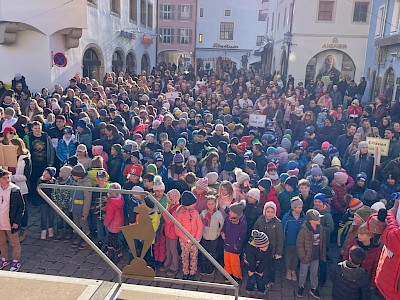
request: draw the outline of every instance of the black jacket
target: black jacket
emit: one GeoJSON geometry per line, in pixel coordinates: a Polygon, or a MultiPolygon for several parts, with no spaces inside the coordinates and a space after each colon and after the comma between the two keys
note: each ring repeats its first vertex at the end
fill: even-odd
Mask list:
{"type": "Polygon", "coordinates": [[[107,162],[109,177],[110,175],[110,181],[113,182],[119,182],[121,169],[123,162],[123,158],[121,155],[117,155],[115,156],[111,156],[108,162],[107,162]]]}
{"type": "Polygon", "coordinates": [[[244,260],[248,265],[251,272],[263,273],[273,268],[273,264],[274,260],[272,256],[274,252],[271,244],[266,251],[262,251],[258,248],[254,246],[250,243],[248,243],[244,251],[244,260]]]}
{"type": "Polygon", "coordinates": [[[18,231],[20,226],[23,215],[25,211],[25,203],[21,194],[19,187],[13,184],[14,185],[11,189],[10,196],[10,206],[9,213],[10,225],[16,224],[18,225],[18,229],[11,229],[11,232],[14,233],[18,231]]]}
{"type": "Polygon", "coordinates": [[[360,267],[353,267],[349,261],[343,261],[336,265],[335,269],[333,270],[331,278],[333,283],[332,294],[333,300],[367,300],[371,299],[370,285],[367,273],[365,270],[360,267]]]}
{"type": "Polygon", "coordinates": [[[349,136],[346,132],[346,134],[340,135],[337,139],[335,144],[334,144],[337,148],[339,152],[339,156],[343,159],[348,146],[352,143],[353,139],[353,136],[349,136]]]}

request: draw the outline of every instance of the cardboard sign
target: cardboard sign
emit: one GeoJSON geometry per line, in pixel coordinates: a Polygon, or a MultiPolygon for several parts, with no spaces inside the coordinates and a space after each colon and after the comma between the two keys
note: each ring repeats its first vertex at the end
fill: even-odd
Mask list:
{"type": "Polygon", "coordinates": [[[168,92],[164,95],[166,95],[166,99],[171,103],[171,102],[173,103],[175,102],[175,98],[178,97],[179,97],[179,92],[168,92]]]}
{"type": "Polygon", "coordinates": [[[376,138],[368,137],[367,136],[366,141],[368,144],[368,151],[370,154],[374,154],[375,149],[377,146],[380,150],[381,156],[388,156],[388,155],[390,140],[381,138],[376,138]]]}
{"type": "Polygon", "coordinates": [[[0,144],[0,166],[5,167],[16,167],[17,165],[17,156],[16,147],[13,145],[4,145],[0,144]]]}
{"type": "Polygon", "coordinates": [[[249,126],[258,127],[264,128],[266,123],[266,120],[267,116],[265,115],[250,114],[249,117],[249,126]]]}

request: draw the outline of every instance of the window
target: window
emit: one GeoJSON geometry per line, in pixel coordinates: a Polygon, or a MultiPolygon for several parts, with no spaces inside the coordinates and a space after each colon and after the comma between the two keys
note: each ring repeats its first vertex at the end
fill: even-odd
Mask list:
{"type": "Polygon", "coordinates": [[[394,5],[392,20],[391,24],[391,28],[390,32],[393,34],[393,33],[397,33],[399,32],[400,24],[400,0],[395,0],[394,5]]]}
{"type": "Polygon", "coordinates": [[[110,4],[111,12],[116,14],[120,15],[120,0],[111,0],[110,4]]]}
{"type": "Polygon", "coordinates": [[[199,16],[202,17],[204,17],[204,8],[200,8],[199,12],[199,16]]]}
{"type": "Polygon", "coordinates": [[[146,26],[146,12],[147,14],[146,0],[141,0],[140,9],[140,21],[142,25],[146,26]]]}
{"type": "Polygon", "coordinates": [[[186,4],[182,5],[178,5],[179,17],[180,20],[191,20],[192,18],[192,5],[186,4]]]}
{"type": "Polygon", "coordinates": [[[375,33],[375,37],[379,38],[383,36],[384,28],[385,24],[386,12],[385,5],[381,5],[378,10],[377,20],[375,33]]]}
{"type": "Polygon", "coordinates": [[[265,41],[265,37],[263,36],[257,36],[256,45],[257,46],[262,46],[262,45],[264,42],[265,41]]]}
{"type": "Polygon", "coordinates": [[[97,6],[97,0],[87,0],[88,3],[93,5],[97,6]]]}
{"type": "Polygon", "coordinates": [[[267,14],[263,11],[265,10],[259,10],[258,19],[258,21],[265,21],[266,19],[267,14]]]}
{"type": "Polygon", "coordinates": [[[369,6],[369,2],[355,2],[353,17],[353,22],[367,23],[367,15],[369,6]]]}
{"type": "Polygon", "coordinates": [[[174,42],[174,29],[170,28],[160,28],[160,41],[161,43],[170,44],[174,42]]]}
{"type": "Polygon", "coordinates": [[[221,22],[220,25],[220,40],[233,40],[234,24],[233,22],[221,22]]]}
{"type": "Polygon", "coordinates": [[[160,7],[160,19],[169,20],[173,20],[174,18],[174,6],[170,4],[161,4],[160,7]]]}
{"type": "Polygon", "coordinates": [[[129,17],[130,21],[137,23],[137,0],[129,0],[129,17]]]}
{"type": "Polygon", "coordinates": [[[149,28],[153,28],[153,4],[149,3],[147,9],[147,25],[149,28]]]}
{"type": "Polygon", "coordinates": [[[181,44],[188,44],[192,43],[192,29],[186,29],[182,28],[184,29],[178,29],[178,43],[181,44]]]}
{"type": "Polygon", "coordinates": [[[225,16],[231,16],[231,10],[225,10],[225,16]]]}
{"type": "Polygon", "coordinates": [[[319,2],[318,15],[318,21],[333,21],[333,13],[335,1],[321,1],[319,2]]]}

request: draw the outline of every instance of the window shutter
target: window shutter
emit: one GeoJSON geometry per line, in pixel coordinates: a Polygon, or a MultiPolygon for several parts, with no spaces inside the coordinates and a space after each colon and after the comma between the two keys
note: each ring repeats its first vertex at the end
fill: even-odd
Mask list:
{"type": "Polygon", "coordinates": [[[171,20],[175,19],[175,5],[171,5],[171,15],[170,13],[171,17],[171,20]]]}
{"type": "Polygon", "coordinates": [[[174,33],[174,29],[170,29],[171,39],[171,44],[174,43],[174,36],[175,38],[174,33]]]}
{"type": "Polygon", "coordinates": [[[163,6],[161,3],[159,6],[159,18],[162,19],[163,19],[163,6]]]}
{"type": "Polygon", "coordinates": [[[193,43],[192,42],[192,29],[189,29],[189,44],[193,43]]]}
{"type": "Polygon", "coordinates": [[[181,19],[182,11],[182,5],[178,5],[178,14],[177,19],[181,20],[182,18],[181,19]]]}

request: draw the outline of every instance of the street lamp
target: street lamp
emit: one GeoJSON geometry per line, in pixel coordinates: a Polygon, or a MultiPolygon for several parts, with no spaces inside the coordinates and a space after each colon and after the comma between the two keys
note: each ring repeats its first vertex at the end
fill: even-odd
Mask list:
{"type": "Polygon", "coordinates": [[[288,67],[290,54],[292,43],[292,38],[293,36],[291,32],[289,31],[284,34],[284,39],[283,43],[288,46],[286,57],[286,61],[284,71],[284,76],[286,82],[288,75],[288,67]]]}

